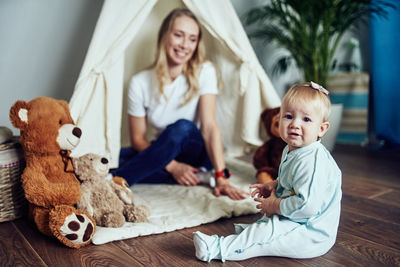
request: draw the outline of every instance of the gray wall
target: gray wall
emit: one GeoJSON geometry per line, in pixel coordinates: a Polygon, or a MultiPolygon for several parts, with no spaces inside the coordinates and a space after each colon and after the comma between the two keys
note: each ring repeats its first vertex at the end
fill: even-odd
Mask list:
{"type": "Polygon", "coordinates": [[[13,128],[9,120],[9,110],[12,104],[19,99],[28,101],[39,96],[48,96],[69,101],[86,54],[95,25],[103,3],[103,0],[0,0],[0,88],[1,93],[0,102],[0,125],[9,127],[17,134],[18,130],[13,128]]]}

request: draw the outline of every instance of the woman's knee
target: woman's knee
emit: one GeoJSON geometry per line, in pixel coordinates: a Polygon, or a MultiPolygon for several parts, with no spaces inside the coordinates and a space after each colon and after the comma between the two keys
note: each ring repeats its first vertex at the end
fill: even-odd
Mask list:
{"type": "Polygon", "coordinates": [[[174,123],[168,126],[166,129],[164,134],[174,141],[179,143],[187,139],[188,138],[193,138],[197,135],[200,134],[199,130],[193,122],[185,119],[179,119],[174,123]]]}
{"type": "Polygon", "coordinates": [[[193,122],[186,119],[179,119],[174,123],[170,125],[169,125],[167,129],[172,132],[174,132],[180,135],[189,135],[193,133],[194,131],[198,131],[198,129],[194,123],[193,122]]]}

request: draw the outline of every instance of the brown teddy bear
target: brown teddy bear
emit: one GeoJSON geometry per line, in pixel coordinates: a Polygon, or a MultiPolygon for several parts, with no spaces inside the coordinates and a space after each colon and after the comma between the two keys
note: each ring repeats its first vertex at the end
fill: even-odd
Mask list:
{"type": "Polygon", "coordinates": [[[80,184],[73,172],[69,156],[70,150],[76,147],[80,140],[81,130],[75,126],[70,114],[68,104],[64,101],[46,97],[40,97],[27,102],[19,100],[10,108],[10,120],[15,127],[20,129],[20,141],[23,147],[26,165],[21,179],[26,198],[30,202],[29,216],[35,223],[39,231],[46,235],[55,237],[68,247],[78,248],[90,243],[95,231],[95,222],[85,211],[77,210],[74,206],[81,197],[80,184]]]}
{"type": "Polygon", "coordinates": [[[94,219],[97,225],[109,227],[122,227],[125,221],[132,222],[142,222],[146,221],[149,214],[149,209],[145,206],[135,206],[133,195],[124,179],[120,177],[114,177],[113,180],[106,180],[109,170],[108,159],[95,154],[89,153],[77,158],[73,158],[73,164],[76,174],[81,182],[81,188],[82,196],[77,205],[78,209],[86,210],[94,219]]]}
{"type": "Polygon", "coordinates": [[[286,144],[280,137],[279,130],[279,116],[280,108],[279,107],[271,109],[268,108],[263,111],[261,115],[261,119],[263,123],[267,133],[270,139],[257,149],[253,157],[253,164],[257,170],[257,174],[256,175],[258,183],[267,183],[272,181],[276,179],[278,175],[278,171],[281,160],[282,152],[286,144]]]}

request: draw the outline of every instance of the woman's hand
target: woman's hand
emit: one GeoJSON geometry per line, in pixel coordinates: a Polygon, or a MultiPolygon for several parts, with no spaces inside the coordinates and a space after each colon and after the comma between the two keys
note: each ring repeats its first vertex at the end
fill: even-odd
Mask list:
{"type": "Polygon", "coordinates": [[[248,194],[247,192],[237,188],[230,185],[228,180],[224,178],[217,178],[217,184],[215,188],[214,189],[214,195],[218,197],[218,196],[225,195],[234,200],[240,200],[246,198],[248,194]]]}
{"type": "Polygon", "coordinates": [[[269,197],[266,198],[260,197],[253,199],[261,204],[256,204],[256,208],[260,209],[260,214],[264,214],[268,217],[270,217],[275,214],[277,214],[281,215],[280,207],[280,203],[281,199],[276,197],[275,190],[273,189],[270,193],[269,197]]]}
{"type": "Polygon", "coordinates": [[[254,198],[257,194],[259,197],[263,197],[265,198],[269,197],[272,191],[276,189],[278,182],[277,184],[277,180],[274,181],[266,184],[258,184],[250,185],[250,188],[255,188],[255,190],[251,193],[251,197],[253,197],[254,198]]]}
{"type": "Polygon", "coordinates": [[[200,181],[196,175],[194,174],[199,171],[199,170],[187,164],[175,161],[173,161],[169,167],[168,165],[167,171],[170,172],[178,184],[188,186],[192,186],[197,185],[201,182],[200,181]]]}

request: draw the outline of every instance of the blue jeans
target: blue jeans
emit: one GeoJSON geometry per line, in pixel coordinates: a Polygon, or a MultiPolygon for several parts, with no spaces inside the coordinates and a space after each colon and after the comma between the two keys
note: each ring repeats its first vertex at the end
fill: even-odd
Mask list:
{"type": "Polygon", "coordinates": [[[137,183],[166,183],[170,184],[176,182],[172,175],[165,170],[165,166],[174,159],[180,162],[188,164],[194,167],[199,167],[204,166],[207,170],[212,170],[212,165],[206,150],[204,141],[200,131],[193,122],[184,119],[180,119],[166,128],[157,139],[150,144],[151,145],[139,153],[130,147],[122,148],[120,152],[119,164],[119,168],[110,171],[115,176],[119,176],[125,178],[130,185],[137,183]]]}

